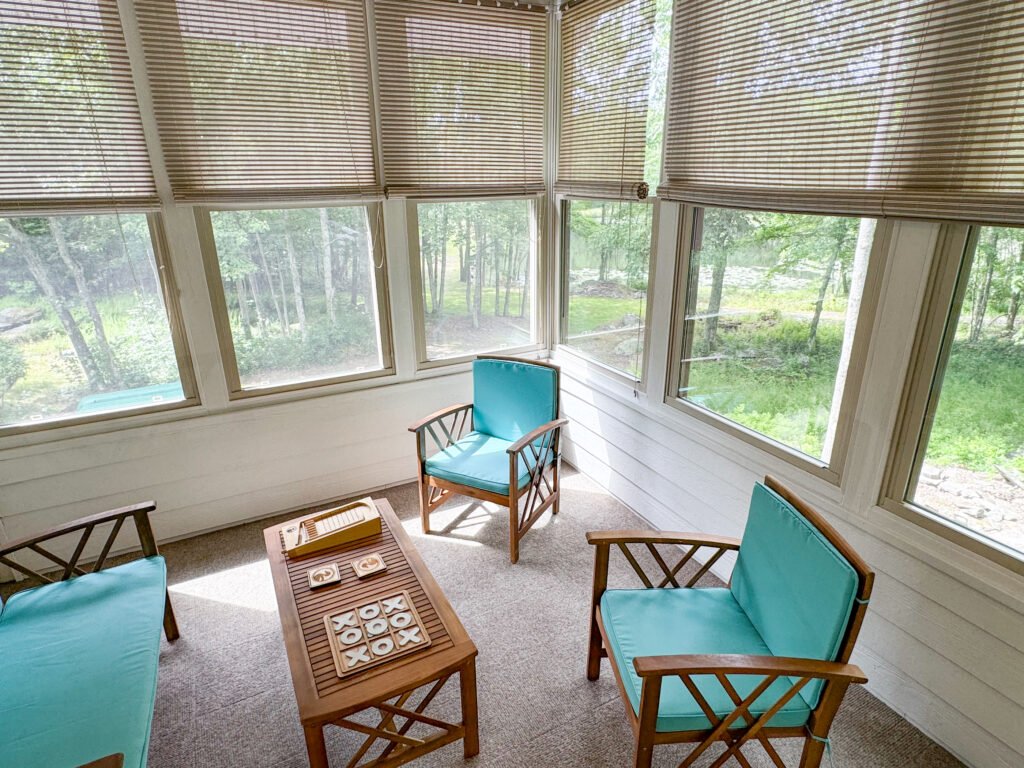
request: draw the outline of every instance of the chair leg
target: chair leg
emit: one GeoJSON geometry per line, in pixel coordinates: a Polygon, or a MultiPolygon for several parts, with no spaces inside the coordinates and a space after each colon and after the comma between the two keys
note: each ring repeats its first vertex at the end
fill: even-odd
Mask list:
{"type": "Polygon", "coordinates": [[[591,681],[595,681],[599,679],[601,664],[601,660],[602,640],[596,619],[592,615],[588,654],[587,669],[587,678],[591,681]]]}
{"type": "Polygon", "coordinates": [[[635,747],[634,762],[634,768],[651,768],[653,759],[653,742],[647,735],[641,734],[637,739],[635,747]]]}
{"type": "Polygon", "coordinates": [[[514,508],[510,503],[509,512],[510,529],[509,546],[510,560],[511,564],[517,564],[519,557],[519,542],[518,519],[518,503],[514,508]]]}
{"type": "Polygon", "coordinates": [[[430,498],[430,488],[427,482],[426,476],[421,474],[418,479],[419,501],[420,507],[421,525],[423,533],[427,534],[431,532],[430,525],[430,506],[429,502],[430,498]]]}
{"type": "Polygon", "coordinates": [[[551,507],[552,515],[557,515],[559,511],[560,499],[560,491],[559,487],[560,473],[560,459],[557,459],[553,467],[553,490],[554,500],[551,507]]]}
{"type": "Polygon", "coordinates": [[[825,743],[814,739],[809,736],[805,738],[805,742],[800,761],[799,768],[819,768],[823,755],[825,747],[825,743]]]}
{"type": "Polygon", "coordinates": [[[165,592],[165,597],[164,630],[166,639],[171,643],[179,638],[179,631],[169,596],[169,593],[165,592]]]}

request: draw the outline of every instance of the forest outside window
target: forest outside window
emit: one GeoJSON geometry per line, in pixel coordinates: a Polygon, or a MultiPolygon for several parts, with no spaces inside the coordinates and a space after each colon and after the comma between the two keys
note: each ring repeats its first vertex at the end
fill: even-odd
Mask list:
{"type": "Polygon", "coordinates": [[[709,207],[695,211],[689,268],[679,294],[683,298],[677,402],[690,403],[808,456],[825,466],[830,464],[839,425],[839,413],[849,371],[859,307],[864,289],[875,226],[873,219],[748,211],[709,207]]]}
{"type": "Polygon", "coordinates": [[[641,378],[645,334],[653,207],[652,203],[616,201],[569,200],[565,204],[566,239],[564,244],[565,282],[563,344],[636,380],[641,378]]]}
{"type": "Polygon", "coordinates": [[[187,363],[179,364],[162,279],[165,271],[154,250],[151,224],[146,214],[54,215],[0,218],[0,413],[3,427],[28,426],[61,420],[93,417],[98,414],[164,406],[185,401],[192,385],[183,385],[182,370],[188,371],[187,363]]]}
{"type": "Polygon", "coordinates": [[[221,294],[214,299],[220,306],[222,344],[229,337],[232,392],[257,391],[371,375],[391,368],[379,297],[384,270],[379,248],[375,247],[373,219],[378,207],[356,206],[270,210],[222,210],[209,212],[221,294]]]}
{"type": "Polygon", "coordinates": [[[415,228],[411,242],[418,244],[416,272],[421,281],[422,332],[421,361],[445,360],[479,353],[530,348],[538,343],[538,334],[534,305],[536,290],[537,257],[536,204],[535,199],[510,199],[412,203],[410,207],[415,228]]]}
{"type": "Polygon", "coordinates": [[[925,413],[925,419],[905,499],[909,502],[955,524],[1024,555],[1024,360],[1024,228],[984,226],[976,232],[963,259],[946,322],[925,413]]]}

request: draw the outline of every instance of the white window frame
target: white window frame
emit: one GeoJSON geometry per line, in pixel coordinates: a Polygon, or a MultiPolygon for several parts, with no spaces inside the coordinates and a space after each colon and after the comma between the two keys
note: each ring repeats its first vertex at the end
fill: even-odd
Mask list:
{"type": "Polygon", "coordinates": [[[483,354],[538,357],[547,355],[546,331],[547,323],[546,301],[547,289],[544,226],[541,213],[546,205],[545,195],[522,195],[511,194],[485,198],[407,198],[406,206],[407,238],[410,274],[411,302],[415,340],[417,372],[468,363],[483,354]],[[530,202],[532,242],[534,267],[532,276],[530,319],[532,334],[537,341],[530,344],[496,349],[482,349],[456,356],[443,358],[430,358],[427,351],[426,334],[426,312],[422,271],[418,214],[418,204],[501,201],[522,199],[530,202]]]}
{"type": "Polygon", "coordinates": [[[382,225],[374,232],[373,221],[382,222],[383,210],[380,202],[334,201],[275,202],[261,201],[242,205],[193,208],[207,281],[208,293],[230,402],[286,393],[295,393],[340,384],[378,379],[395,376],[394,348],[389,297],[388,272],[382,225]],[[373,287],[377,310],[382,367],[376,370],[276,384],[264,387],[243,387],[238,368],[226,299],[210,213],[218,211],[238,211],[358,207],[366,207],[371,227],[373,253],[376,270],[373,287]]]}
{"type": "MultiPolygon", "coordinates": [[[[184,396],[182,400],[93,413],[83,416],[58,417],[37,422],[31,422],[0,426],[0,438],[10,436],[41,432],[78,425],[96,424],[139,415],[175,411],[200,405],[197,383],[180,307],[178,290],[168,252],[167,239],[161,215],[154,211],[140,211],[136,213],[146,216],[150,237],[151,246],[157,272],[160,277],[160,287],[168,322],[179,378],[184,396]]],[[[77,216],[90,214],[81,210],[56,211],[48,215],[61,216],[77,216]]],[[[95,214],[116,213],[112,211],[97,210],[95,214]]]]}
{"type": "Polygon", "coordinates": [[[1019,575],[1024,575],[1024,554],[970,529],[926,507],[907,499],[916,485],[930,435],[931,423],[938,401],[955,331],[954,315],[960,315],[982,224],[945,223],[940,225],[925,293],[915,334],[915,340],[879,497],[878,506],[951,542],[1000,565],[1019,575]]]}
{"type": "Polygon", "coordinates": [[[648,383],[651,336],[650,312],[654,294],[656,264],[661,205],[657,198],[649,198],[644,201],[615,201],[605,198],[569,195],[558,196],[559,227],[558,290],[558,321],[556,331],[557,349],[559,353],[569,353],[586,365],[641,392],[645,391],[648,383]],[[648,259],[648,278],[645,302],[643,344],[639,377],[632,376],[627,372],[599,360],[572,345],[569,339],[568,327],[570,299],[568,285],[571,255],[570,248],[570,206],[573,201],[596,202],[626,202],[652,205],[650,248],[648,259]]]}
{"type": "MultiPolygon", "coordinates": [[[[893,235],[893,222],[883,219],[877,220],[859,312],[856,324],[847,375],[839,407],[836,429],[828,462],[813,457],[768,436],[744,426],[678,395],[678,387],[682,370],[683,347],[686,330],[686,309],[689,290],[690,262],[698,212],[705,206],[687,203],[682,204],[676,252],[676,269],[673,293],[672,320],[664,402],[676,409],[791,464],[836,486],[841,486],[846,467],[855,413],[860,400],[874,319],[877,311],[882,281],[893,235]]],[[[767,205],[760,211],[771,212],[772,207],[767,205]]]]}

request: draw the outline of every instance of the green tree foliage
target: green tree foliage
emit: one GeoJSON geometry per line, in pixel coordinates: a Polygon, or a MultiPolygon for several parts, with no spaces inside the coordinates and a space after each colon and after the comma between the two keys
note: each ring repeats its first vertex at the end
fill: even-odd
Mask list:
{"type": "Polygon", "coordinates": [[[25,376],[27,368],[23,354],[16,346],[0,339],[0,407],[2,407],[7,394],[19,380],[25,376]]]}

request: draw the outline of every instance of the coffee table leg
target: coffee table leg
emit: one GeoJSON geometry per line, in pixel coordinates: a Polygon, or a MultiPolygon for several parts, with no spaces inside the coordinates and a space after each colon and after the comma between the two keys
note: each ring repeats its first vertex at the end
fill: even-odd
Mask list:
{"type": "Polygon", "coordinates": [[[479,754],[479,739],[475,658],[471,658],[460,671],[461,704],[465,731],[464,740],[464,757],[469,758],[479,754]]]}
{"type": "Polygon", "coordinates": [[[304,732],[310,768],[329,768],[327,753],[323,730],[323,726],[304,726],[304,732]]]}

